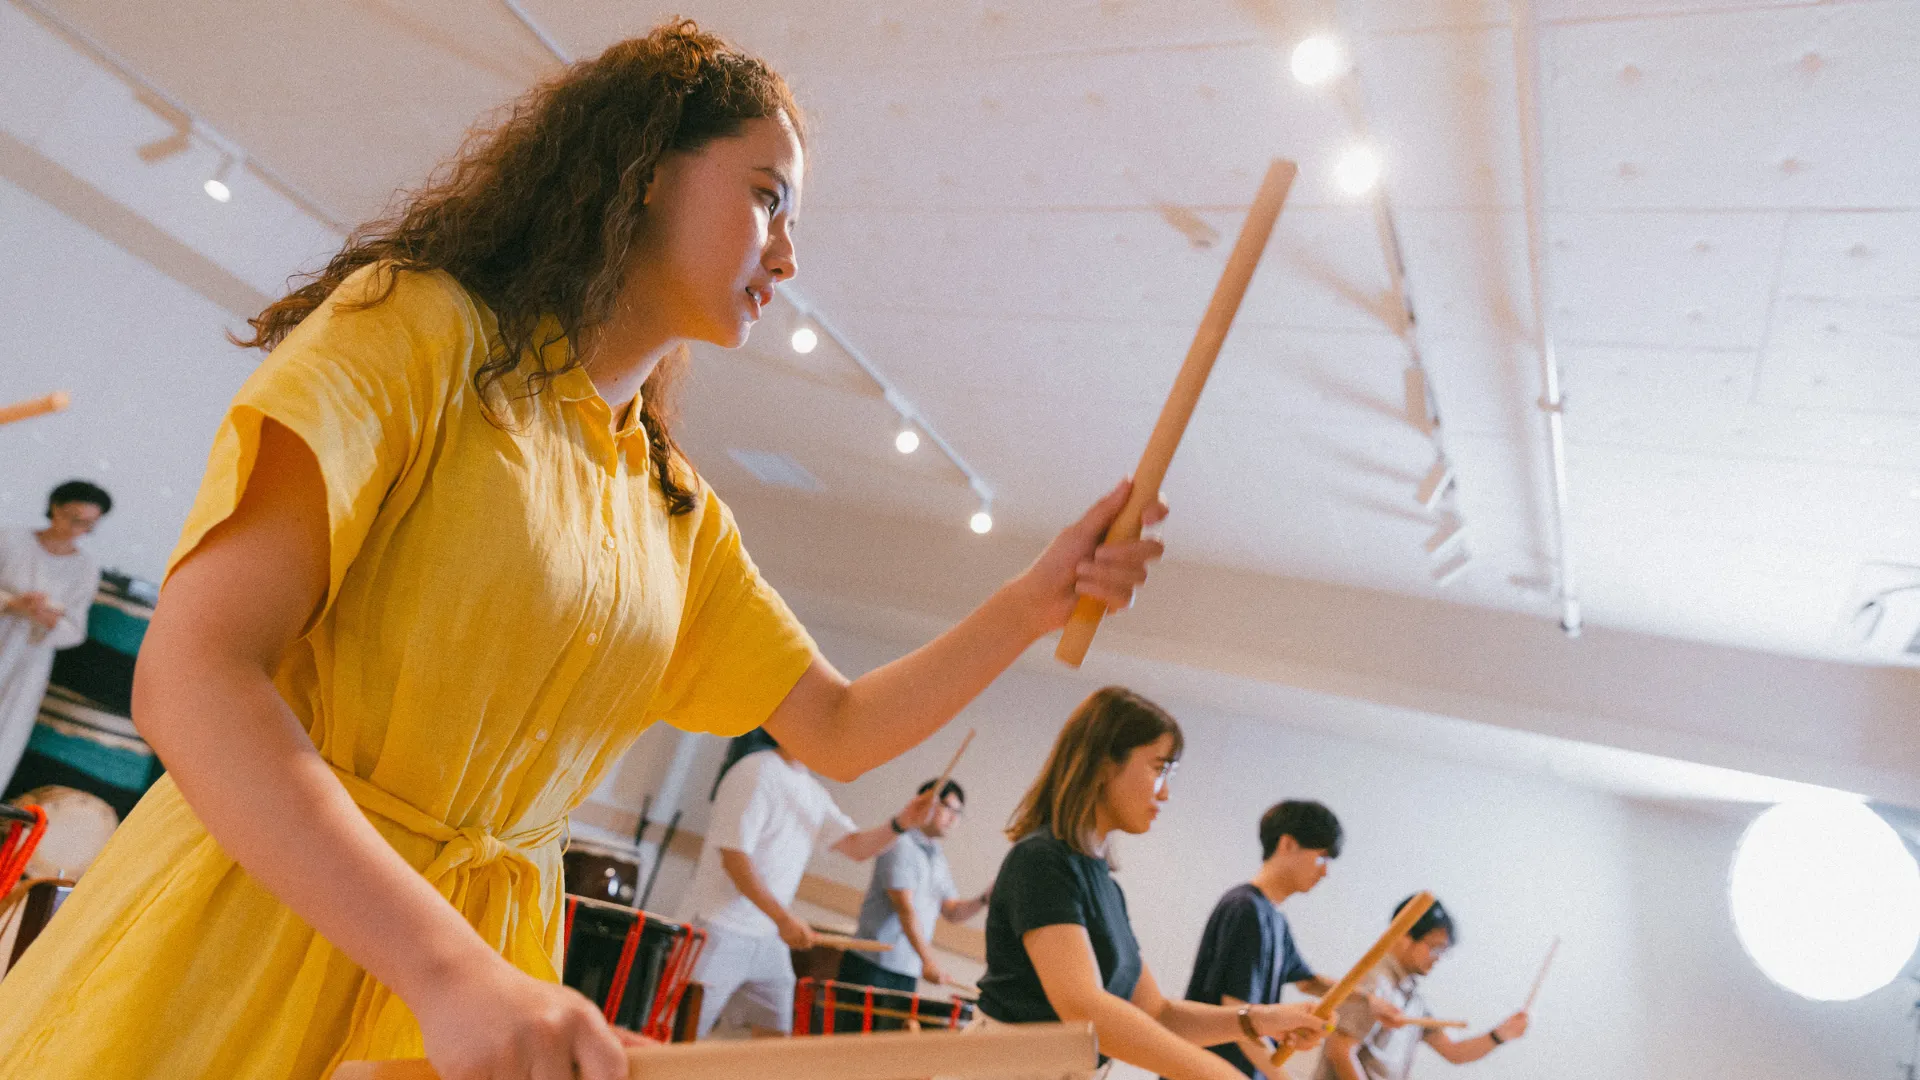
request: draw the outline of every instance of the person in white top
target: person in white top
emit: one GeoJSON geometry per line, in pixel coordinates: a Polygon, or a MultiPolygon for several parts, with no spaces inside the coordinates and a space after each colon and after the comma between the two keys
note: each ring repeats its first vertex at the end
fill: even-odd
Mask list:
{"type": "Polygon", "coordinates": [[[92,557],[77,546],[77,539],[90,533],[113,503],[107,492],[89,482],[74,480],[57,486],[49,496],[47,528],[0,530],[0,790],[11,780],[36,722],[56,651],[85,641],[89,609],[98,586],[99,570],[92,557]]]}
{"type": "Polygon", "coordinates": [[[860,831],[810,771],[783,747],[775,747],[748,754],[727,770],[718,784],[706,842],[690,889],[692,918],[709,936],[694,977],[705,987],[698,1034],[703,1038],[725,1018],[727,1028],[750,1028],[755,1035],[784,1034],[791,1031],[795,977],[789,950],[812,947],[814,932],[790,908],[816,844],[861,862],[887,850],[903,831],[925,824],[933,807],[933,792],[919,794],[888,823],[860,831]]]}

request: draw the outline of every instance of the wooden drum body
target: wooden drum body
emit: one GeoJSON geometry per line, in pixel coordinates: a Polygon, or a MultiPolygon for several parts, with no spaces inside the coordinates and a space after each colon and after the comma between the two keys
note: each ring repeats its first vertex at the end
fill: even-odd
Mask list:
{"type": "Polygon", "coordinates": [[[685,924],[672,922],[633,908],[578,896],[566,897],[566,944],[562,981],[596,1002],[611,1023],[662,1041],[671,1041],[675,1034],[675,1017],[706,939],[705,932],[685,924]]]}

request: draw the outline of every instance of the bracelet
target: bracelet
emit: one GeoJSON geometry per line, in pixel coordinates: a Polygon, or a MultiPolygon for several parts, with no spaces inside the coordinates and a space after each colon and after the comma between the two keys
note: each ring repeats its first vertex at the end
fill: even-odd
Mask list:
{"type": "Polygon", "coordinates": [[[896,816],[889,819],[889,825],[893,833],[897,835],[903,834],[907,830],[900,825],[896,816]]]}
{"type": "Polygon", "coordinates": [[[1497,1030],[1489,1030],[1488,1036],[1496,1047],[1504,1044],[1506,1040],[1499,1034],[1497,1030]]]}
{"type": "Polygon", "coordinates": [[[1238,1009],[1237,1014],[1239,1025],[1246,1038],[1258,1043],[1262,1038],[1252,1023],[1250,1006],[1243,1006],[1238,1009]]]}

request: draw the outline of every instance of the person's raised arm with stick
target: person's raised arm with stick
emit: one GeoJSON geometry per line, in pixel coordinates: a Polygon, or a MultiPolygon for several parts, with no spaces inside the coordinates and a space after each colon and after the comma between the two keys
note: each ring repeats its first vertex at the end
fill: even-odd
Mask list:
{"type": "Polygon", "coordinates": [[[254,318],[245,344],[270,351],[213,430],[206,474],[174,554],[135,671],[132,720],[169,769],[124,821],[55,920],[0,985],[0,1080],[109,1080],[244,1073],[319,1080],[338,1055],[379,1056],[420,1049],[451,1080],[613,1079],[625,1072],[620,1037],[592,1001],[555,981],[563,960],[554,914],[567,820],[650,723],[727,736],[761,725],[820,775],[848,781],[930,738],[1087,596],[1125,608],[1160,549],[1156,541],[1101,542],[1129,493],[1121,482],[961,621],[910,653],[849,679],[831,665],[751,559],[737,521],[680,445],[669,392],[698,345],[737,349],[803,263],[795,244],[808,173],[805,116],[776,71],[689,21],[677,19],[557,70],[466,140],[460,153],[254,318]]]}
{"type": "MultiPolygon", "coordinates": [[[[896,843],[877,858],[859,913],[858,936],[884,943],[881,954],[868,956],[849,953],[843,957],[837,977],[840,982],[905,994],[914,992],[921,981],[937,985],[948,982],[948,976],[932,945],[936,921],[965,922],[986,907],[987,894],[961,899],[944,850],[944,842],[965,812],[965,790],[950,776],[974,733],[970,733],[941,776],[920,786],[922,796],[938,791],[940,796],[925,823],[905,830],[896,843]]],[[[875,1028],[899,1026],[889,1021],[875,1028]]]]}
{"type": "Polygon", "coordinates": [[[1376,964],[1368,964],[1359,985],[1402,1010],[1408,1020],[1397,1028],[1378,1023],[1365,1004],[1353,999],[1338,1007],[1336,1029],[1331,1033],[1315,1080],[1408,1080],[1418,1048],[1424,1044],[1453,1065],[1477,1061],[1504,1043],[1525,1035],[1529,1018],[1522,1010],[1488,1033],[1457,1041],[1445,1031],[1457,1022],[1433,1020],[1418,985],[1457,939],[1452,916],[1427,893],[1420,893],[1396,906],[1394,922],[1381,942],[1387,946],[1376,964]]]}

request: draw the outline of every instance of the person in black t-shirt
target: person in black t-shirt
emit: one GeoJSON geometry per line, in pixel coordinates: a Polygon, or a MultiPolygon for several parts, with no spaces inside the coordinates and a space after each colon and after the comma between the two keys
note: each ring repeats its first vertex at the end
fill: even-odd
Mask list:
{"type": "MultiPolygon", "coordinates": [[[[1264,860],[1251,881],[1230,888],[1217,903],[1205,928],[1186,995],[1189,1001],[1233,1007],[1279,1002],[1283,986],[1290,984],[1316,998],[1332,989],[1331,981],[1315,974],[1298,951],[1281,904],[1292,895],[1309,892],[1327,875],[1329,863],[1340,855],[1343,831],[1333,812],[1318,802],[1288,799],[1267,809],[1258,825],[1264,860]]],[[[1273,1047],[1244,1037],[1209,1047],[1247,1077],[1262,1076],[1282,1080],[1281,1070],[1265,1066],[1273,1047]]],[[[1366,1002],[1378,1022],[1396,1028],[1404,1019],[1390,1002],[1361,993],[1353,996],[1366,1002]]]]}
{"type": "Polygon", "coordinates": [[[1153,703],[1125,689],[1108,686],[1083,701],[1058,736],[1042,773],[1025,795],[1007,831],[1015,844],[1002,864],[991,897],[986,930],[987,966],[978,1009],[988,1020],[1004,1023],[1091,1021],[1104,1054],[1177,1080],[1241,1080],[1233,1066],[1200,1048],[1238,1037],[1288,1039],[1301,1048],[1317,1043],[1327,1026],[1302,1005],[1260,1004],[1236,1008],[1167,999],[1145,966],[1128,917],[1124,895],[1112,876],[1107,846],[1112,833],[1145,834],[1170,794],[1170,779],[1184,746],[1178,722],[1153,703]]]}

